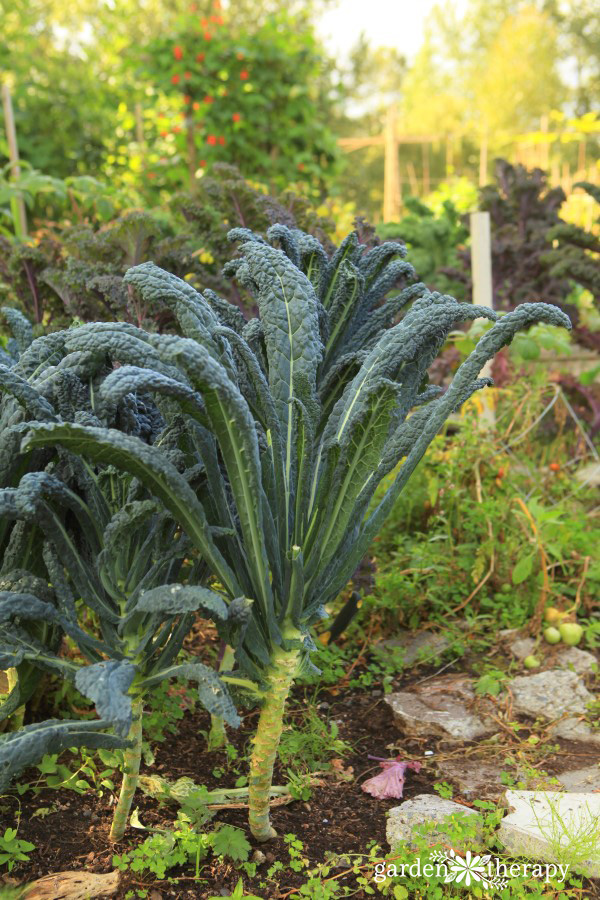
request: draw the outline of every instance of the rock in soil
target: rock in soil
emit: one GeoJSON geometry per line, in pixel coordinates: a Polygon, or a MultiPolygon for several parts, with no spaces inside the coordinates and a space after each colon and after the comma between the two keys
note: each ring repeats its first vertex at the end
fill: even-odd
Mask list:
{"type": "Polygon", "coordinates": [[[509,790],[505,796],[510,812],[501,822],[498,831],[498,836],[507,851],[512,855],[554,863],[568,864],[573,871],[593,877],[600,877],[600,795],[588,794],[509,790]]]}
{"type": "MultiPolygon", "coordinates": [[[[386,829],[387,842],[392,850],[401,842],[405,842],[411,847],[416,846],[411,839],[415,828],[423,825],[440,824],[425,838],[433,844],[448,840],[448,831],[453,832],[452,823],[457,821],[457,817],[467,816],[475,826],[475,840],[480,839],[482,832],[482,820],[480,814],[469,808],[435,795],[421,794],[391,809],[388,814],[386,829]]],[[[469,846],[473,848],[473,839],[468,839],[469,846]]],[[[457,841],[453,838],[453,846],[457,841]]]]}
{"type": "Polygon", "coordinates": [[[572,647],[560,651],[554,661],[554,665],[562,669],[572,670],[579,674],[586,674],[592,671],[595,666],[598,666],[598,659],[591,653],[580,649],[576,647],[572,647]]]}
{"type": "Polygon", "coordinates": [[[596,765],[580,769],[565,771],[556,776],[565,790],[569,792],[584,793],[591,793],[595,791],[600,791],[600,767],[596,765]]]}
{"type": "Polygon", "coordinates": [[[441,655],[450,645],[449,640],[442,635],[433,633],[429,631],[420,633],[415,636],[413,632],[402,630],[396,638],[383,642],[384,648],[404,648],[403,661],[404,666],[410,666],[416,662],[428,662],[432,658],[441,655]]]}
{"type": "Polygon", "coordinates": [[[391,708],[396,722],[408,735],[430,737],[436,735],[457,740],[473,741],[491,733],[495,730],[492,720],[471,710],[475,700],[475,696],[472,686],[472,680],[465,676],[450,675],[430,680],[415,686],[412,691],[404,691],[390,694],[385,697],[385,701],[391,708]]]}
{"type": "Polygon", "coordinates": [[[551,721],[558,719],[566,713],[570,715],[556,724],[552,729],[552,733],[567,740],[600,743],[600,732],[592,730],[587,724],[575,717],[586,712],[586,705],[592,702],[595,698],[585,687],[580,677],[575,672],[566,670],[552,670],[526,676],[520,676],[509,682],[513,697],[513,711],[535,718],[541,716],[551,721]]]}
{"type": "Polygon", "coordinates": [[[537,643],[533,638],[522,638],[513,642],[510,647],[512,654],[518,659],[522,661],[529,656],[535,654],[537,643]]]}
{"type": "Polygon", "coordinates": [[[437,767],[439,777],[456,785],[461,795],[468,800],[480,799],[485,800],[498,800],[504,793],[507,786],[500,781],[501,767],[480,760],[476,758],[465,758],[464,756],[457,760],[448,760],[440,761],[437,767]]]}

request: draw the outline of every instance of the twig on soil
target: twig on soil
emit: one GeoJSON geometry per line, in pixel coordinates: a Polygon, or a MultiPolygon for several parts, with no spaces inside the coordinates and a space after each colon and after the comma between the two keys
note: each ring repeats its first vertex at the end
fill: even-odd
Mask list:
{"type": "MultiPolygon", "coordinates": [[[[460,660],[460,657],[456,657],[435,672],[416,682],[412,685],[415,686],[431,679],[435,677],[441,673],[460,660]]],[[[423,662],[427,662],[427,660],[423,660],[423,662]]]]}
{"type": "Polygon", "coordinates": [[[515,497],[514,500],[521,508],[525,515],[530,525],[533,534],[534,540],[537,545],[539,554],[543,580],[539,598],[530,625],[530,633],[535,634],[540,631],[545,605],[550,589],[550,583],[548,573],[548,560],[534,519],[521,497],[515,497]]]}
{"type": "Polygon", "coordinates": [[[586,556],[584,559],[583,571],[577,588],[574,606],[573,611],[577,610],[580,604],[581,600],[581,594],[586,578],[591,558],[590,556],[586,556]]]}

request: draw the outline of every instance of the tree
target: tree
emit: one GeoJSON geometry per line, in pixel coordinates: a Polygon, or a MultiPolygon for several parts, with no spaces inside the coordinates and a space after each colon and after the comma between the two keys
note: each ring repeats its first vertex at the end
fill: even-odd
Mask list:
{"type": "Polygon", "coordinates": [[[443,133],[488,135],[492,151],[499,151],[510,135],[539,126],[540,117],[561,104],[566,95],[558,73],[557,61],[560,57],[558,31],[550,16],[540,7],[522,0],[494,0],[490,3],[472,0],[464,16],[460,17],[449,7],[436,7],[428,20],[425,41],[407,75],[402,105],[404,121],[412,126],[413,131],[433,131],[443,133]]]}
{"type": "Polygon", "coordinates": [[[499,141],[519,132],[538,127],[541,116],[560,106],[565,94],[556,66],[558,43],[557,31],[548,16],[532,7],[526,7],[503,20],[481,63],[475,65],[469,75],[475,104],[475,113],[483,130],[499,141]]]}
{"type": "Polygon", "coordinates": [[[600,10],[595,0],[563,0],[563,2],[548,3],[548,10],[560,33],[563,45],[562,57],[569,56],[573,61],[576,74],[575,97],[575,108],[577,115],[581,116],[597,108],[600,97],[600,10]]]}

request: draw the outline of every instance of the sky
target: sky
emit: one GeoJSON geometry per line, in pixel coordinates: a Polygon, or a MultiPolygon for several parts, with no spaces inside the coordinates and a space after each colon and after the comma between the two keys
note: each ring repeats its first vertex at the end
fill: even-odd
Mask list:
{"type": "Polygon", "coordinates": [[[364,31],[373,46],[395,46],[411,60],[422,42],[424,22],[437,0],[339,0],[333,6],[320,16],[317,22],[317,30],[332,55],[345,57],[360,33],[364,31]]]}

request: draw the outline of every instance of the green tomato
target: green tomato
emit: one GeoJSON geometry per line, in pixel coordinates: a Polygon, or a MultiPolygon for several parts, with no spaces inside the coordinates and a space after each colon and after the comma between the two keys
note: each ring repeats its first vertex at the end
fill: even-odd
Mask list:
{"type": "Polygon", "coordinates": [[[560,635],[565,644],[572,646],[579,644],[583,635],[583,629],[579,624],[570,622],[560,624],[559,629],[560,635]]]}
{"type": "Polygon", "coordinates": [[[555,644],[559,643],[561,639],[561,635],[558,629],[552,626],[549,626],[544,630],[543,634],[546,641],[550,644],[555,644]]]}
{"type": "Polygon", "coordinates": [[[540,667],[540,661],[534,655],[528,655],[524,660],[524,666],[529,669],[532,669],[540,667]]]}

